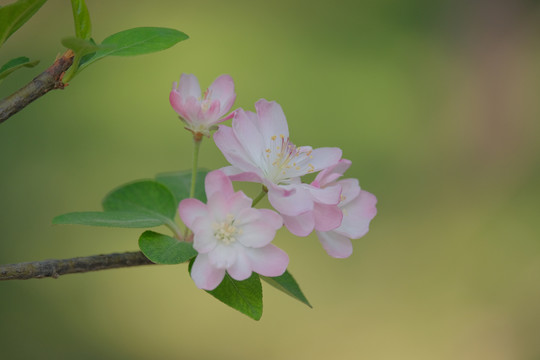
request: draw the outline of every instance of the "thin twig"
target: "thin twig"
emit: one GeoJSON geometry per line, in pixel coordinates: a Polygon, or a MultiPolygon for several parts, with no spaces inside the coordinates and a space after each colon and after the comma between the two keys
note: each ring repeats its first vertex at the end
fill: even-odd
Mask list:
{"type": "Polygon", "coordinates": [[[61,275],[111,269],[154,264],[141,252],[137,252],[115,253],[109,254],[58,260],[48,260],[4,265],[0,265],[0,281],[5,280],[24,280],[34,278],[44,278],[48,277],[57,278],[61,275]]]}
{"type": "Polygon", "coordinates": [[[56,89],[63,89],[65,85],[62,81],[62,77],[66,70],[72,65],[74,54],[70,49],[60,57],[46,70],[35,78],[29,83],[14,93],[1,100],[0,101],[0,124],[38,98],[50,91],[56,89]]]}

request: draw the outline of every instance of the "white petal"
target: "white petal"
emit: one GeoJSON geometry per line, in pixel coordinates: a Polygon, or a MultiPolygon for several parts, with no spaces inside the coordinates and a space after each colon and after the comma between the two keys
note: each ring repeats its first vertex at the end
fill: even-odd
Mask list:
{"type": "Polygon", "coordinates": [[[237,256],[236,262],[232,266],[227,269],[227,271],[231,277],[239,281],[245,280],[251,276],[252,272],[251,265],[244,251],[238,251],[237,256]]]}
{"type": "Polygon", "coordinates": [[[200,86],[198,80],[195,75],[191,74],[187,74],[183,73],[180,78],[177,88],[177,92],[185,99],[191,96],[196,98],[196,99],[201,97],[201,91],[200,86]]]}
{"type": "Polygon", "coordinates": [[[236,262],[237,256],[237,251],[235,245],[231,244],[227,245],[220,243],[219,242],[212,251],[208,253],[209,261],[214,267],[222,269],[226,269],[232,266],[236,262]]]}
{"type": "Polygon", "coordinates": [[[278,136],[282,135],[287,139],[289,136],[288,126],[286,118],[280,105],[274,101],[270,102],[264,99],[260,99],[255,105],[255,106],[259,120],[258,126],[265,141],[269,139],[273,136],[278,136]]]}

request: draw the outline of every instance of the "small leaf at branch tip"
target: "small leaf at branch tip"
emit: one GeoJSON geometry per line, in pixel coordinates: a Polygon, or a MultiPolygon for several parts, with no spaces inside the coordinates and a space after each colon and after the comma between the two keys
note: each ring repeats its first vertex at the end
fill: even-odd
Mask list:
{"type": "Polygon", "coordinates": [[[29,61],[31,60],[27,57],[22,56],[22,57],[15,58],[9,61],[3,65],[0,69],[0,81],[2,80],[15,71],[21,68],[26,67],[31,68],[36,66],[39,62],[39,60],[29,61]]]}
{"type": "Polygon", "coordinates": [[[0,46],[15,32],[31,18],[41,7],[47,0],[20,0],[10,4],[0,7],[0,46]]]}

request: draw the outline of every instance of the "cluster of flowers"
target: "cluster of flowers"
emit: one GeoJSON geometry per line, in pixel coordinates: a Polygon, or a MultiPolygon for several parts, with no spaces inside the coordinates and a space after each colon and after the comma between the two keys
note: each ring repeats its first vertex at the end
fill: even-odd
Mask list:
{"type": "Polygon", "coordinates": [[[289,260],[285,252],[271,244],[277,230],[284,224],[289,231],[298,236],[306,236],[315,231],[323,247],[331,257],[346,258],[352,254],[352,239],[358,239],[368,232],[370,222],[376,214],[376,196],[361,189],[357,179],[340,179],[352,162],[343,158],[340,148],[312,148],[308,146],[296,146],[290,140],[287,122],[280,104],[262,99],[255,104],[256,113],[239,109],[227,115],[236,99],[232,77],[225,75],[218,77],[201,97],[201,91],[197,78],[190,74],[182,74],[178,83],[174,83],[170,96],[170,104],[195,137],[210,136],[211,131],[217,129],[213,136],[216,144],[231,165],[209,173],[205,180],[207,205],[196,199],[184,199],[179,206],[179,213],[182,220],[193,233],[193,246],[199,253],[193,265],[191,275],[196,285],[204,290],[212,290],[220,284],[227,272],[233,279],[242,280],[249,278],[252,272],[271,277],[282,275],[287,267],[289,260]],[[234,192],[231,181],[247,181],[261,183],[268,194],[269,201],[276,211],[252,208],[252,200],[242,192],[234,192]],[[303,175],[319,172],[314,181],[308,184],[301,181],[303,175]],[[217,124],[232,117],[232,127],[217,124]]]}

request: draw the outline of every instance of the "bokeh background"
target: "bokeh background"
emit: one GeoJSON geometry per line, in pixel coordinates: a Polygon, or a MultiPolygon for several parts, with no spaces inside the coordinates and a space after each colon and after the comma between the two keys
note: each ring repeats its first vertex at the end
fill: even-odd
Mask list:
{"type": "MultiPolygon", "coordinates": [[[[265,285],[264,316],[258,323],[218,302],[192,284],[185,265],[142,267],[66,276],[56,279],[0,282],[0,357],[7,359],[293,359],[540,360],[540,143],[539,139],[540,9],[538,2],[519,0],[464,1],[392,0],[375,1],[253,0],[221,1],[87,1],[97,42],[118,31],[137,26],[160,26],[181,29],[192,38],[166,51],[136,58],[106,58],[85,70],[63,91],[51,92],[0,126],[0,262],[9,263],[136,250],[139,230],[50,225],[52,217],[70,211],[99,210],[101,198],[112,188],[129,181],[190,167],[191,140],[167,102],[171,84],[183,72],[196,74],[204,88],[219,75],[227,72],[236,80],[237,106],[251,110],[259,97],[280,102],[288,119],[292,139],[297,145],[339,146],[353,165],[347,175],[359,178],[362,187],[378,196],[378,213],[367,236],[354,242],[354,255],[342,261],[326,256],[315,236],[296,238],[281,230],[275,243],[290,254],[290,268],[313,306],[313,310],[265,285]]],[[[0,63],[22,54],[42,61],[38,68],[21,70],[1,84],[0,96],[6,96],[46,68],[63,49],[59,40],[74,33],[69,2],[51,0],[0,49],[0,63]]],[[[200,164],[211,169],[227,165],[212,141],[203,142],[200,164]]],[[[252,197],[258,192],[253,188],[239,184],[252,197]]]]}

